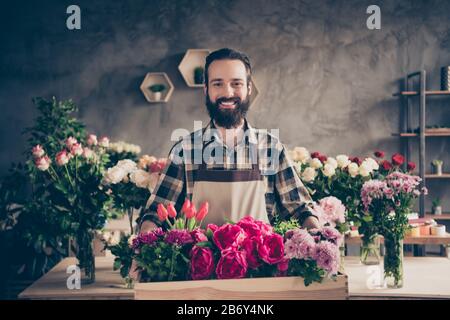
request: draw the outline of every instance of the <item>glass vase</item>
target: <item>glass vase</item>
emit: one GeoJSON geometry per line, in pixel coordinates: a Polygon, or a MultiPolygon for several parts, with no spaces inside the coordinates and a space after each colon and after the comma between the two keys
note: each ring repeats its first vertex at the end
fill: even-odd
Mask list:
{"type": "Polygon", "coordinates": [[[369,239],[362,238],[362,242],[360,250],[360,260],[362,264],[367,265],[379,265],[380,263],[380,238],[378,234],[375,234],[368,238],[369,239]]]}
{"type": "Polygon", "coordinates": [[[95,256],[93,248],[94,231],[84,230],[80,230],[77,235],[76,242],[76,256],[78,260],[78,265],[80,269],[81,273],[81,283],[86,284],[95,283],[95,256]]]}
{"type": "Polygon", "coordinates": [[[403,287],[403,280],[404,275],[403,268],[403,239],[393,239],[385,236],[384,243],[385,248],[384,263],[384,274],[385,282],[388,288],[399,288],[403,287]]]}

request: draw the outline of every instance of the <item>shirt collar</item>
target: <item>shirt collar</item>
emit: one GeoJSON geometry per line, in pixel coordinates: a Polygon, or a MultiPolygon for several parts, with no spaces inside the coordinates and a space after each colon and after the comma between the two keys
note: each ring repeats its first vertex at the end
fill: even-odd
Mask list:
{"type": "MultiPolygon", "coordinates": [[[[207,126],[205,128],[203,135],[203,141],[207,143],[216,140],[220,140],[220,138],[218,130],[216,126],[215,125],[213,120],[211,120],[207,126]]],[[[245,136],[246,143],[247,142],[253,144],[257,144],[257,142],[256,129],[253,128],[245,118],[244,119],[244,130],[248,130],[248,135],[245,136]]]]}

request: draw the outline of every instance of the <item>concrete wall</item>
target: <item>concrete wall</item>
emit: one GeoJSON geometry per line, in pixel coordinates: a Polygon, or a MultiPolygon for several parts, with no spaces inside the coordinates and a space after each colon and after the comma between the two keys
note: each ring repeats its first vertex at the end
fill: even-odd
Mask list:
{"type": "MultiPolygon", "coordinates": [[[[429,88],[439,89],[439,66],[450,65],[450,1],[375,1],[381,7],[382,19],[381,30],[367,30],[366,25],[366,9],[374,1],[280,0],[219,0],[215,1],[185,0],[125,1],[31,1],[27,3],[2,5],[1,13],[0,88],[0,176],[5,173],[11,161],[20,160],[26,142],[20,131],[31,124],[36,113],[31,102],[33,96],[72,98],[80,107],[80,115],[90,131],[140,145],[145,153],[164,157],[171,147],[170,134],[177,127],[193,130],[193,120],[208,120],[201,89],[188,88],[178,71],[177,66],[188,48],[218,48],[228,46],[249,53],[254,67],[254,77],[261,94],[251,109],[249,119],[254,126],[265,128],[279,128],[282,141],[289,146],[302,146],[328,154],[368,155],[375,149],[382,149],[390,153],[400,151],[399,139],[390,135],[399,130],[399,100],[391,96],[399,89],[399,80],[408,72],[426,68],[429,75],[429,88]],[[149,105],[138,87],[148,71],[166,71],[176,86],[170,103],[149,105]],[[81,30],[69,31],[66,27],[66,7],[77,3],[81,8],[81,30]]],[[[435,98],[429,108],[430,124],[450,124],[449,99],[435,98]]],[[[430,138],[429,158],[444,158],[446,171],[450,171],[449,138],[430,138]]],[[[450,189],[450,181],[432,182],[433,194],[444,196],[450,189]]]]}

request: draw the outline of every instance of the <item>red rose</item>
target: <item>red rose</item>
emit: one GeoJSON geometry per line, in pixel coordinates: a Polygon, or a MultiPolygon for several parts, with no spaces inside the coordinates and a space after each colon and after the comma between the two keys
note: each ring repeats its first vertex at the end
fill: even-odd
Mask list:
{"type": "Polygon", "coordinates": [[[381,165],[384,170],[389,171],[391,168],[392,170],[392,165],[389,161],[385,160],[381,162],[381,165]]]}
{"type": "Polygon", "coordinates": [[[208,239],[201,229],[195,229],[190,233],[192,237],[193,238],[195,243],[208,241],[208,239]]]}
{"type": "Polygon", "coordinates": [[[327,160],[327,156],[323,155],[321,155],[317,158],[323,163],[325,163],[327,160]]]}
{"type": "Polygon", "coordinates": [[[416,164],[414,162],[410,161],[410,163],[409,161],[407,165],[407,169],[408,171],[412,171],[416,168],[416,164]]]}
{"type": "Polygon", "coordinates": [[[246,253],[246,257],[248,265],[249,268],[254,269],[258,268],[261,264],[261,260],[259,258],[258,252],[257,248],[261,238],[256,237],[254,238],[247,238],[243,241],[242,246],[243,249],[246,253]]]}
{"type": "Polygon", "coordinates": [[[241,227],[237,225],[225,224],[217,229],[214,233],[213,238],[214,242],[219,249],[220,250],[224,250],[231,247],[235,247],[240,245],[246,236],[245,231],[241,227]]]}
{"type": "Polygon", "coordinates": [[[363,164],[362,163],[362,160],[361,159],[357,157],[354,157],[349,159],[350,161],[358,164],[359,165],[363,164]]]}
{"type": "Polygon", "coordinates": [[[257,237],[261,236],[261,232],[260,227],[255,221],[252,217],[248,216],[240,220],[237,224],[239,226],[245,231],[248,237],[257,237]]]}
{"type": "Polygon", "coordinates": [[[262,242],[258,244],[258,252],[260,256],[263,261],[269,264],[276,264],[280,262],[284,257],[284,246],[283,237],[280,235],[275,233],[267,235],[263,238],[262,242]]]}
{"type": "Polygon", "coordinates": [[[399,166],[403,164],[404,162],[404,158],[401,154],[397,153],[392,156],[392,163],[397,166],[399,166]]]}
{"type": "Polygon", "coordinates": [[[214,269],[214,261],[212,249],[208,248],[194,246],[191,252],[191,270],[190,268],[191,276],[192,280],[201,280],[208,279],[211,275],[214,269]]]}
{"type": "Polygon", "coordinates": [[[319,158],[320,157],[320,153],[318,152],[315,152],[311,153],[311,158],[315,159],[313,158],[319,158]]]}
{"type": "Polygon", "coordinates": [[[384,158],[385,154],[385,152],[377,150],[377,151],[374,152],[375,157],[380,158],[384,158]]]}
{"type": "Polygon", "coordinates": [[[248,266],[245,251],[238,251],[234,248],[230,248],[223,251],[222,256],[219,261],[216,268],[216,274],[218,279],[233,279],[244,278],[246,275],[248,266]]]}

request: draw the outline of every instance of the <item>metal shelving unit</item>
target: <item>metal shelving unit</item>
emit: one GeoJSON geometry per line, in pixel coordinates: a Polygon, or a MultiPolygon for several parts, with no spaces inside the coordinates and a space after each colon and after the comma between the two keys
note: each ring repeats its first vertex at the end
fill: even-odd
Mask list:
{"type": "MultiPolygon", "coordinates": [[[[425,173],[426,155],[426,137],[450,137],[450,132],[427,132],[426,127],[426,107],[427,97],[434,96],[450,96],[450,91],[426,90],[426,71],[422,70],[406,75],[403,81],[404,91],[394,94],[393,96],[402,98],[402,107],[400,115],[400,119],[401,123],[400,128],[401,132],[393,135],[406,139],[401,139],[402,151],[409,161],[412,152],[411,141],[409,138],[419,138],[419,175],[422,179],[422,186],[425,186],[427,179],[437,178],[437,176],[425,173]],[[419,132],[414,134],[411,124],[411,108],[414,107],[412,103],[413,98],[418,98],[419,102],[419,132]],[[418,78],[419,89],[414,91],[412,82],[418,78]]],[[[421,194],[420,198],[419,211],[420,217],[425,217],[426,213],[425,206],[425,195],[421,194]]],[[[449,178],[450,174],[444,174],[443,176],[439,176],[439,178],[449,178]]]]}

